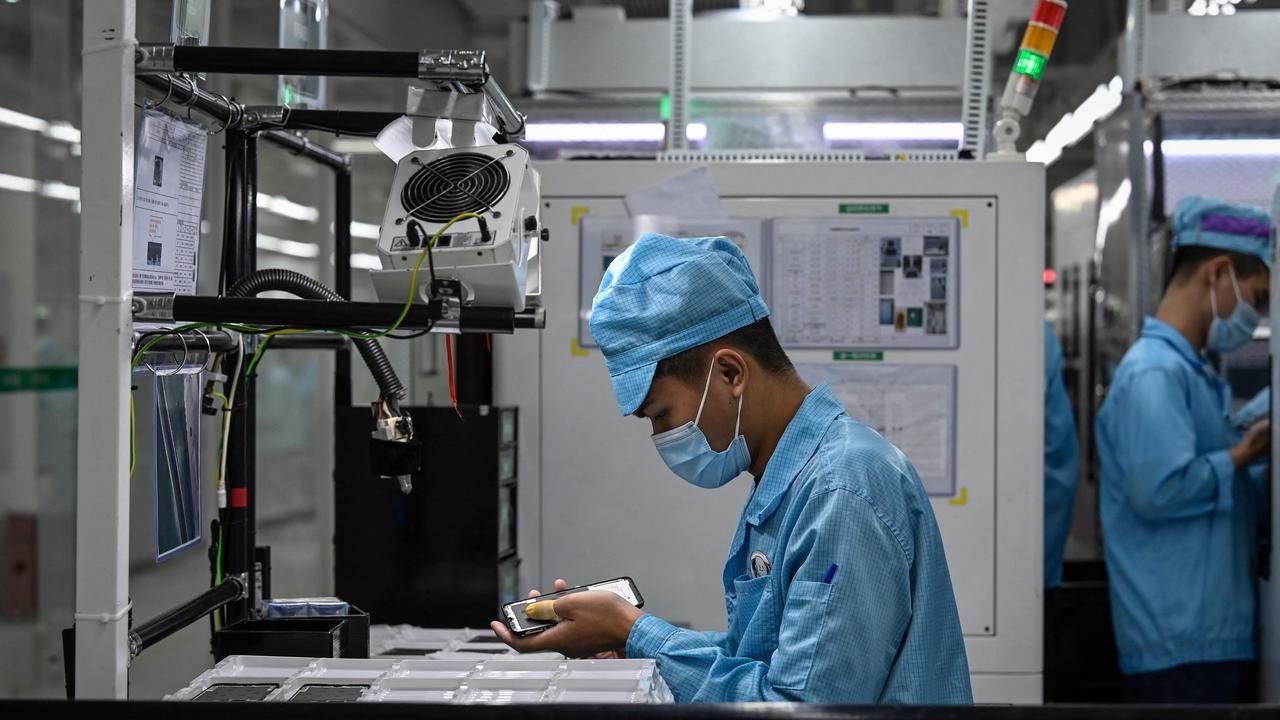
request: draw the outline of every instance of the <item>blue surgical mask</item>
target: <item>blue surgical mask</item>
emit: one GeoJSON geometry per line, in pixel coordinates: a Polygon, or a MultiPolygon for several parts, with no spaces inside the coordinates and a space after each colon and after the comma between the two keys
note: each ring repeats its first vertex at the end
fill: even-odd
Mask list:
{"type": "Polygon", "coordinates": [[[676,475],[696,486],[709,489],[722,487],[747,470],[750,464],[750,457],[744,436],[739,434],[743,396],[739,396],[738,415],[734,430],[735,438],[723,452],[714,451],[698,425],[707,397],[715,362],[713,358],[696,418],[676,428],[652,436],[654,444],[665,463],[676,475]]]}
{"type": "Polygon", "coordinates": [[[1219,318],[1217,309],[1215,288],[1211,287],[1210,296],[1212,319],[1207,342],[1207,349],[1220,354],[1229,353],[1247,344],[1252,338],[1253,334],[1259,323],[1259,317],[1255,309],[1248,304],[1242,297],[1234,271],[1229,265],[1230,277],[1237,301],[1235,308],[1227,318],[1219,318]]]}

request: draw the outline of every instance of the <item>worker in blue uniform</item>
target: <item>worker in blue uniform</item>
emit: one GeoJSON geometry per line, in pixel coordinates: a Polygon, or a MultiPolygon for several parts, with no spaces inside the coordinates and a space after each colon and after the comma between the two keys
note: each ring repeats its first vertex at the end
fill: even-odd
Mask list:
{"type": "Polygon", "coordinates": [[[1051,326],[1046,321],[1044,338],[1045,348],[1044,469],[1045,499],[1044,553],[1045,588],[1055,588],[1061,583],[1066,542],[1070,530],[1079,471],[1078,445],[1075,421],[1069,402],[1063,378],[1064,360],[1062,350],[1051,326]]]}
{"type": "Polygon", "coordinates": [[[966,653],[940,534],[927,496],[911,462],[882,436],[848,416],[826,384],[810,389],[797,374],[773,332],[753,272],[739,249],[726,238],[679,239],[648,233],[611,263],[594,299],[590,325],[610,373],[620,411],[650,420],[656,450],[674,474],[699,487],[718,488],[749,471],[757,482],[732,538],[723,577],[729,632],[706,632],[679,628],[604,591],[570,594],[554,601],[560,623],[540,634],[518,639],[497,622],[494,631],[519,651],[556,650],[576,657],[617,647],[629,657],[656,658],[658,670],[680,702],[798,701],[828,703],[970,703],[971,695],[966,653]]]}
{"type": "Polygon", "coordinates": [[[1230,418],[1230,389],[1202,353],[1228,353],[1248,343],[1268,301],[1271,223],[1263,211],[1192,196],[1177,204],[1173,220],[1173,271],[1155,317],[1145,319],[1141,337],[1120,362],[1095,426],[1101,464],[1100,502],[1114,626],[1126,699],[1138,702],[1247,702],[1257,698],[1253,554],[1261,491],[1259,478],[1246,470],[1269,451],[1269,423],[1263,420],[1240,433],[1230,418]]]}

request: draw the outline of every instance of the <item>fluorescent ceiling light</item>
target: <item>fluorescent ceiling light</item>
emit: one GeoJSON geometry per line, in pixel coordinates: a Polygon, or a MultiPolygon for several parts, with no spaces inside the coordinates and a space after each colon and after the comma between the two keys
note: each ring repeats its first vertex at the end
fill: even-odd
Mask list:
{"type": "Polygon", "coordinates": [[[1050,146],[1043,140],[1038,140],[1025,152],[1025,159],[1029,162],[1041,163],[1047,166],[1056,161],[1062,154],[1062,146],[1050,146]]]}
{"type": "Polygon", "coordinates": [[[256,197],[258,208],[284,217],[300,221],[313,222],[317,220],[320,212],[317,208],[296,203],[282,196],[274,196],[259,192],[256,197]]]}
{"type": "Polygon", "coordinates": [[[75,202],[80,202],[80,188],[56,181],[49,181],[42,184],[40,192],[47,197],[75,202]]]}
{"type": "MultiPolygon", "coordinates": [[[[660,122],[640,123],[581,122],[577,123],[528,123],[524,138],[525,142],[572,143],[645,142],[661,143],[665,138],[666,126],[660,122]]],[[[704,123],[691,123],[686,128],[686,138],[694,141],[705,140],[708,130],[704,123]]]]}
{"type": "Polygon", "coordinates": [[[65,121],[50,122],[46,120],[6,108],[0,107],[0,126],[12,127],[40,133],[52,139],[74,145],[81,142],[81,131],[65,121]]]}
{"type": "Polygon", "coordinates": [[[828,122],[823,124],[823,136],[828,141],[856,141],[873,142],[896,141],[953,141],[958,145],[963,136],[963,124],[959,122],[828,122]]]}
{"type": "Polygon", "coordinates": [[[530,142],[661,142],[665,136],[665,126],[659,122],[652,123],[531,123],[526,126],[525,141],[530,142]]]}
{"type": "Polygon", "coordinates": [[[378,256],[368,253],[353,253],[350,258],[350,264],[353,269],[374,270],[383,270],[381,262],[378,256]]]}
{"type": "Polygon", "coordinates": [[[257,234],[257,249],[302,258],[314,258],[319,255],[320,249],[316,244],[304,243],[263,234],[257,234]]]}
{"type": "Polygon", "coordinates": [[[372,139],[362,138],[336,138],[329,146],[332,151],[336,153],[349,154],[380,154],[380,152],[373,143],[372,139]]]}
{"type": "MultiPolygon", "coordinates": [[[[1165,155],[1175,157],[1280,157],[1280,138],[1183,138],[1181,139],[1167,139],[1162,142],[1162,150],[1165,155]]],[[[1152,141],[1146,141],[1144,149],[1148,156],[1152,151],[1152,141]]]]}
{"type": "Polygon", "coordinates": [[[5,190],[30,193],[35,192],[40,188],[41,183],[33,179],[19,176],[0,173],[0,190],[5,190]]]}
{"type": "Polygon", "coordinates": [[[49,125],[48,121],[29,115],[5,108],[0,108],[0,125],[4,125],[36,132],[44,132],[48,129],[49,125]]]}
{"type": "Polygon", "coordinates": [[[50,123],[44,134],[52,139],[72,144],[77,144],[81,142],[81,131],[68,123],[59,121],[59,122],[50,123]]]}
{"type": "Polygon", "coordinates": [[[350,232],[353,237],[378,240],[380,236],[379,225],[371,223],[352,221],[350,227],[350,232]]]}
{"type": "Polygon", "coordinates": [[[1100,253],[1105,246],[1106,236],[1112,226],[1120,220],[1130,200],[1132,192],[1132,186],[1130,181],[1127,177],[1119,185],[1112,195],[1102,200],[1099,210],[1098,223],[1095,238],[1095,250],[1100,253]]]}
{"type": "Polygon", "coordinates": [[[1119,76],[1115,76],[1107,83],[1098,85],[1092,94],[1079,105],[1075,111],[1066,113],[1046,135],[1044,139],[1033,143],[1026,153],[1026,160],[1033,162],[1041,162],[1049,166],[1060,157],[1064,148],[1073,146],[1090,133],[1096,123],[1107,118],[1117,110],[1123,101],[1123,81],[1119,76]]]}

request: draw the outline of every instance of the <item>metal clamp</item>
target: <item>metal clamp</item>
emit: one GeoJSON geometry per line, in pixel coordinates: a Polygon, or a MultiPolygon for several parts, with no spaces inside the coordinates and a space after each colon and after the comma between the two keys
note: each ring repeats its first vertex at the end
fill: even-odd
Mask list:
{"type": "Polygon", "coordinates": [[[141,75],[148,75],[172,73],[176,70],[174,53],[176,47],[172,44],[148,43],[138,43],[135,49],[135,73],[141,75]]]}
{"type": "Polygon", "coordinates": [[[264,127],[283,127],[287,122],[291,109],[287,106],[244,106],[242,113],[243,128],[250,131],[264,127]]]}
{"type": "Polygon", "coordinates": [[[154,293],[136,292],[131,300],[131,311],[135,322],[171,322],[175,319],[173,309],[175,293],[154,293]]]}
{"type": "Polygon", "coordinates": [[[456,81],[473,85],[482,85],[489,80],[489,70],[486,64],[484,50],[423,50],[419,52],[418,69],[418,78],[435,82],[445,82],[456,81]]]}

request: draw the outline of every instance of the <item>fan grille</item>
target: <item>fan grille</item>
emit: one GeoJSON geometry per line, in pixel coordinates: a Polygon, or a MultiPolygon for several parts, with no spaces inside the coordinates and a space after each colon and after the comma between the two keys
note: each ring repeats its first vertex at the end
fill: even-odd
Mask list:
{"type": "Polygon", "coordinates": [[[404,185],[401,195],[402,206],[410,216],[427,222],[444,223],[461,213],[489,211],[506,193],[509,186],[509,174],[500,159],[477,153],[455,153],[436,159],[415,172],[404,185]]]}

